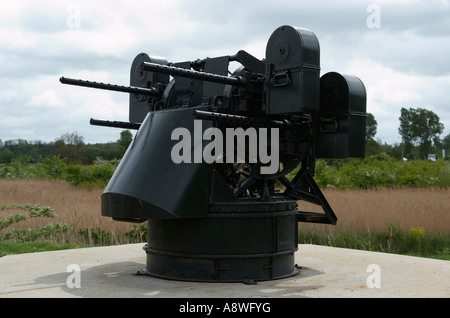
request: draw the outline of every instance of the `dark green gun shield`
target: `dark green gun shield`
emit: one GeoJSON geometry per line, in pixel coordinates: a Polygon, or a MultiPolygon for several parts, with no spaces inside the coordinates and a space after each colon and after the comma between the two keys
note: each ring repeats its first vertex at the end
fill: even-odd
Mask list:
{"type": "MultiPolygon", "coordinates": [[[[171,156],[172,148],[180,141],[171,139],[172,132],[178,128],[185,128],[192,134],[191,147],[191,153],[194,154],[195,141],[194,136],[194,120],[193,113],[197,108],[170,110],[148,113],[135,138],[120,163],[102,195],[102,215],[111,217],[119,220],[134,221],[142,221],[154,218],[174,218],[201,217],[206,216],[208,205],[208,165],[204,163],[174,163],[171,156]]],[[[203,122],[203,129],[208,128],[209,122],[203,122]]]]}

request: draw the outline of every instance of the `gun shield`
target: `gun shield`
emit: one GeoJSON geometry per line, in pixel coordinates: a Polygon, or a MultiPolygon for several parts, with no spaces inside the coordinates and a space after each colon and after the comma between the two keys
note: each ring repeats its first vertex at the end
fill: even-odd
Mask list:
{"type": "MultiPolygon", "coordinates": [[[[117,219],[130,221],[134,220],[138,221],[156,218],[185,218],[206,216],[208,207],[208,165],[201,163],[174,163],[171,157],[171,150],[178,141],[171,139],[171,134],[177,128],[185,128],[193,134],[194,127],[193,113],[195,108],[180,110],[168,110],[148,113],[135,138],[125,154],[102,195],[102,215],[117,219]]],[[[192,149],[197,146],[195,141],[191,143],[192,149]]],[[[208,128],[208,122],[204,122],[203,128],[208,128]]]]}

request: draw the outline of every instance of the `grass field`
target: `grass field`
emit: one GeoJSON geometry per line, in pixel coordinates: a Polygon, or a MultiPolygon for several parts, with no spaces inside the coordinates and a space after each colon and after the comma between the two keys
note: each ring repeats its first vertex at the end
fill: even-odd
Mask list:
{"type": "MultiPolygon", "coordinates": [[[[132,225],[128,223],[118,222],[114,221],[110,218],[101,216],[100,207],[100,197],[102,193],[102,189],[95,189],[91,190],[75,187],[64,181],[36,180],[0,180],[0,204],[10,205],[11,204],[22,205],[26,204],[33,205],[38,204],[42,207],[48,206],[52,208],[57,217],[53,219],[41,218],[29,219],[19,223],[13,227],[20,228],[34,228],[42,226],[46,224],[55,222],[66,223],[72,226],[72,230],[59,236],[53,240],[66,242],[72,244],[82,244],[90,242],[79,235],[79,231],[88,229],[101,230],[110,233],[113,240],[120,234],[132,230],[132,225]]],[[[0,211],[0,215],[5,219],[15,211],[10,210],[0,211]]]]}
{"type": "MultiPolygon", "coordinates": [[[[423,189],[409,188],[405,189],[351,190],[333,190],[323,191],[338,218],[338,222],[336,226],[303,223],[299,223],[299,243],[306,243],[393,253],[450,260],[450,189],[427,188],[423,189]]],[[[309,206],[310,210],[314,210],[315,206],[309,206]]],[[[306,208],[307,204],[302,203],[306,208]]]]}
{"type": "MultiPolygon", "coordinates": [[[[412,188],[406,189],[353,190],[325,190],[324,194],[338,218],[338,222],[334,230],[353,232],[366,231],[377,231],[386,229],[389,226],[395,226],[405,231],[418,226],[423,228],[427,233],[442,234],[450,233],[450,189],[426,188],[422,189],[412,188]]],[[[299,202],[299,206],[304,207],[308,207],[312,210],[317,207],[299,202]]],[[[307,225],[313,228],[323,228],[328,226],[307,225]]]]}
{"type": "MultiPolygon", "coordinates": [[[[405,240],[418,237],[411,245],[409,254],[415,254],[414,249],[421,248],[420,243],[424,238],[435,237],[444,238],[443,246],[437,247],[445,260],[449,251],[448,241],[450,230],[450,189],[434,188],[419,189],[409,188],[405,189],[355,190],[324,190],[325,195],[338,218],[337,226],[302,223],[299,224],[299,243],[313,243],[376,250],[389,251],[394,237],[405,240]],[[367,241],[367,237],[379,235],[385,236],[387,243],[374,243],[367,241]],[[362,246],[354,241],[363,240],[362,246]],[[366,236],[366,242],[361,236],[366,236]]],[[[18,223],[16,227],[27,228],[35,228],[51,222],[58,222],[70,224],[73,229],[54,239],[58,243],[81,244],[104,244],[127,243],[127,238],[122,234],[136,229],[132,224],[113,221],[111,218],[100,216],[100,203],[101,189],[90,190],[76,187],[64,182],[45,180],[0,180],[0,204],[11,205],[38,204],[42,207],[49,206],[57,216],[55,219],[37,218],[18,223]],[[103,243],[101,237],[109,237],[103,243]],[[80,230],[87,234],[80,236],[80,230]],[[101,238],[94,241],[93,236],[101,238]]],[[[298,202],[300,209],[304,211],[318,211],[316,206],[298,202]]],[[[0,216],[6,219],[12,210],[0,211],[0,216]]],[[[431,245],[439,243],[431,242],[431,245]]]]}

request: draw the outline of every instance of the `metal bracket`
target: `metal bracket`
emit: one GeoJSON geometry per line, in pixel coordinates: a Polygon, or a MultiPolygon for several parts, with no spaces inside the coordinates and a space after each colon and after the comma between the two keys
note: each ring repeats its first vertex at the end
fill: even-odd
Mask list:
{"type": "Polygon", "coordinates": [[[300,211],[298,212],[297,217],[299,222],[319,223],[336,225],[337,221],[337,218],[328,202],[321,191],[308,168],[302,168],[294,178],[292,183],[284,176],[278,180],[286,187],[286,195],[295,199],[302,200],[321,206],[325,213],[308,212],[300,211]]]}

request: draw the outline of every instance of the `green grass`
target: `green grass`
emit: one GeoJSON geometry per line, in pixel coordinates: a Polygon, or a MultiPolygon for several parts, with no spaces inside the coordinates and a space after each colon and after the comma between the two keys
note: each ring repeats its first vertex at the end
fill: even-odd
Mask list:
{"type": "MultiPolygon", "coordinates": [[[[312,244],[371,251],[390,253],[445,260],[450,260],[450,235],[434,234],[425,234],[420,227],[405,231],[395,227],[391,226],[384,231],[380,231],[375,233],[363,232],[356,233],[331,231],[327,233],[322,231],[306,230],[299,230],[298,244],[312,244]]],[[[80,244],[81,245],[47,242],[26,242],[0,241],[0,257],[11,254],[28,253],[90,247],[94,245],[80,244]]],[[[105,238],[102,244],[98,244],[94,246],[104,246],[107,241],[105,238]]]]}
{"type": "Polygon", "coordinates": [[[82,245],[64,244],[48,242],[19,242],[5,241],[0,243],[0,257],[13,254],[18,254],[29,253],[50,251],[70,249],[80,248],[87,247],[91,247],[88,245],[82,245]]]}
{"type": "Polygon", "coordinates": [[[347,232],[331,232],[326,233],[321,231],[303,230],[299,230],[299,244],[312,244],[354,249],[390,253],[445,260],[450,260],[450,235],[434,234],[433,235],[427,234],[419,227],[406,231],[400,229],[396,227],[389,227],[388,229],[374,233],[366,232],[351,233],[347,232]]]}

